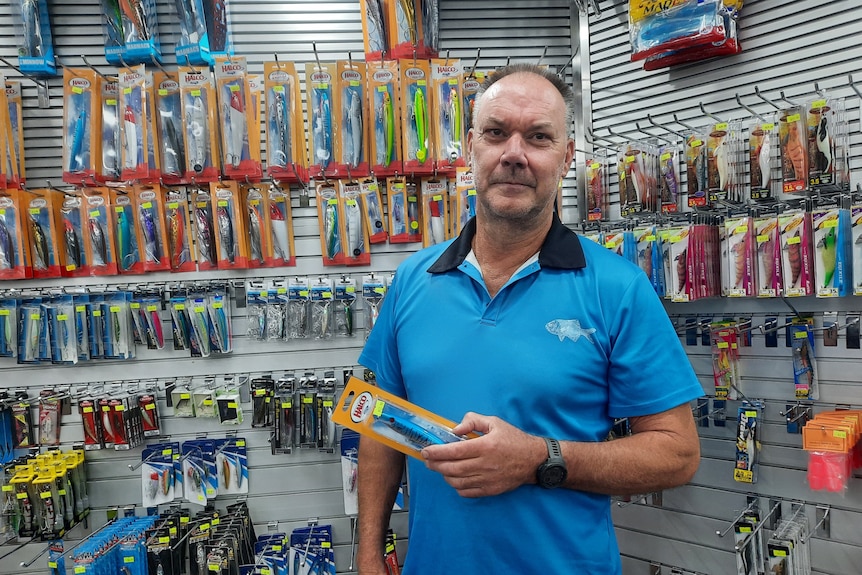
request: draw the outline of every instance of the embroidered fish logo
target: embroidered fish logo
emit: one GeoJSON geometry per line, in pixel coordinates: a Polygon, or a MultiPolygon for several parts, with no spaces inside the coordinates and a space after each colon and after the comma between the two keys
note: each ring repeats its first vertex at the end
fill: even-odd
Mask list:
{"type": "Polygon", "coordinates": [[[596,328],[582,328],[578,319],[566,320],[559,319],[548,322],[545,326],[548,332],[557,336],[561,342],[566,338],[570,338],[573,342],[577,342],[581,336],[591,343],[595,343],[591,335],[596,332],[596,328]]]}

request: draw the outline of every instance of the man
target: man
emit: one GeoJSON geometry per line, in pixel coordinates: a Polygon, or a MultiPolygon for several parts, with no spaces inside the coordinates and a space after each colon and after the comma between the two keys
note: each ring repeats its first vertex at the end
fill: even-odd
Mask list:
{"type": "MultiPolygon", "coordinates": [[[[704,394],[662,307],[642,270],[590,241],[582,241],[559,221],[554,211],[555,193],[573,158],[574,144],[569,137],[573,92],[553,74],[535,66],[515,64],[490,75],[477,99],[474,124],[466,139],[478,195],[476,216],[456,240],[415,253],[400,266],[359,361],[375,373],[379,386],[456,422],[455,434],[478,433],[481,437],[423,449],[423,461],[410,458],[410,528],[404,575],[504,573],[620,574],[621,566],[610,513],[609,495],[652,492],[688,482],[699,463],[699,442],[688,402],[704,394]],[[614,418],[629,417],[633,436],[604,442],[614,418]]],[[[360,575],[385,575],[380,549],[405,461],[402,454],[363,437],[359,455],[359,546],[357,558],[360,575]]]]}

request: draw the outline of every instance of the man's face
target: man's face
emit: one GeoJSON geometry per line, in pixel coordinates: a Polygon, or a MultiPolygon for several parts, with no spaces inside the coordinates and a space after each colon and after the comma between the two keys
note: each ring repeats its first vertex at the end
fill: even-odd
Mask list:
{"type": "Polygon", "coordinates": [[[551,209],[560,179],[566,174],[574,153],[574,143],[569,137],[564,100],[554,86],[543,78],[530,73],[518,73],[503,78],[491,86],[483,95],[472,130],[468,134],[467,145],[472,164],[479,204],[478,211],[487,217],[511,220],[530,220],[551,209]]]}

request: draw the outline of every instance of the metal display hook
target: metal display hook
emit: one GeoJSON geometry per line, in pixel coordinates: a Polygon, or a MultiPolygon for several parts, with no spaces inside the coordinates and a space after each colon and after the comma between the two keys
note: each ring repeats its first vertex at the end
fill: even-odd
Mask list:
{"type": "Polygon", "coordinates": [[[750,107],[742,102],[738,93],[735,93],[735,98],[738,104],[747,111],[757,118],[762,122],[766,122],[765,118],[758,113],[750,107]]]}
{"type": "Polygon", "coordinates": [[[759,505],[756,499],[749,503],[747,507],[735,518],[731,521],[729,526],[722,531],[716,530],[716,535],[721,538],[727,535],[733,528],[735,524],[747,514],[755,510],[759,505]]]}
{"type": "Polygon", "coordinates": [[[641,128],[639,122],[635,122],[636,129],[641,132],[651,137],[656,138],[665,142],[669,144],[675,144],[676,142],[665,137],[648,132],[641,128]]]}
{"type": "Polygon", "coordinates": [[[724,123],[724,120],[717,116],[707,111],[706,110],[702,102],[699,102],[699,107],[702,113],[707,116],[714,120],[718,123],[724,123]]]}
{"type": "Polygon", "coordinates": [[[26,78],[34,82],[37,87],[37,100],[39,108],[50,108],[49,93],[49,88],[47,82],[38,79],[33,76],[22,71],[19,67],[12,64],[4,58],[0,56],[0,61],[26,78]]]}
{"type": "Polygon", "coordinates": [[[755,84],[755,95],[765,102],[772,106],[777,110],[781,111],[781,106],[780,106],[771,100],[766,97],[760,92],[759,87],[755,84]]]}
{"type": "Polygon", "coordinates": [[[685,135],[681,133],[671,129],[665,125],[659,123],[654,120],[648,112],[647,116],[647,120],[654,126],[667,131],[667,132],[671,133],[684,140],[685,139],[685,135]]]}
{"type": "MultiPolygon", "coordinates": [[[[92,70],[99,76],[104,80],[108,82],[117,82],[119,78],[114,78],[107,76],[100,71],[88,61],[86,56],[82,54],[81,58],[85,66],[92,70]]],[[[120,60],[123,63],[124,67],[127,67],[121,57],[120,60]]]]}

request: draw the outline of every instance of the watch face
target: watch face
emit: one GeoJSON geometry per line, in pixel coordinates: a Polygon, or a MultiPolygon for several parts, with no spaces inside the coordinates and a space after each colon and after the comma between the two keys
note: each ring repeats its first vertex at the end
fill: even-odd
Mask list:
{"type": "Polygon", "coordinates": [[[564,481],[567,475],[567,471],[564,466],[552,464],[542,467],[540,474],[541,487],[557,487],[564,481]]]}

